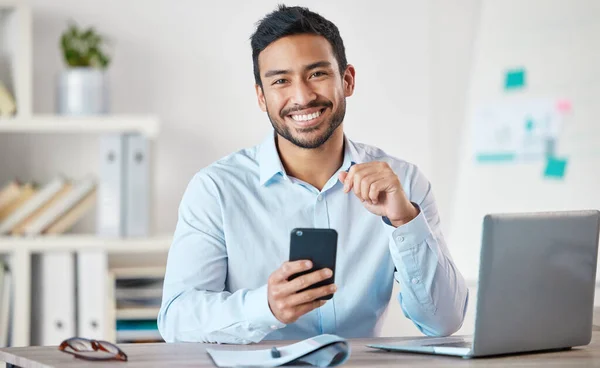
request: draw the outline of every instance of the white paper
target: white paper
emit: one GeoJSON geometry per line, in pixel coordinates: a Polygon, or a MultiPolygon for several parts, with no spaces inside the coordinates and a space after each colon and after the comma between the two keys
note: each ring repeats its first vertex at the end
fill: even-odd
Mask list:
{"type": "Polygon", "coordinates": [[[228,348],[222,349],[207,348],[207,353],[209,353],[216,365],[220,367],[252,367],[256,366],[267,367],[273,367],[285,364],[292,361],[310,354],[311,356],[305,360],[316,366],[332,366],[341,364],[346,361],[350,353],[350,348],[345,339],[335,335],[324,334],[289,345],[277,347],[281,355],[280,359],[271,357],[271,348],[256,350],[244,350],[228,348]],[[319,354],[327,347],[338,342],[335,348],[338,353],[343,355],[341,360],[339,360],[333,365],[328,365],[330,364],[334,354],[319,354]]]}
{"type": "Polygon", "coordinates": [[[545,159],[554,148],[562,127],[562,117],[556,106],[556,101],[552,99],[512,99],[479,104],[473,113],[471,124],[471,144],[473,156],[479,161],[509,160],[514,161],[525,161],[545,159]]]}

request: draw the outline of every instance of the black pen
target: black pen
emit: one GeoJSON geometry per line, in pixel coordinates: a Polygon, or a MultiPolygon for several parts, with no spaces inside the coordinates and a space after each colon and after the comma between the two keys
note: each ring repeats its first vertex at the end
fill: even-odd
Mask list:
{"type": "Polygon", "coordinates": [[[279,358],[281,357],[281,353],[280,352],[276,347],[272,347],[271,352],[271,356],[274,358],[279,358]]]}

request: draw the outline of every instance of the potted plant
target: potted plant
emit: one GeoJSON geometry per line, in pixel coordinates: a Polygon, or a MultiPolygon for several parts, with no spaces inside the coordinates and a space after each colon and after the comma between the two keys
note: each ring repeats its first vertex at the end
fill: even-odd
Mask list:
{"type": "Polygon", "coordinates": [[[93,27],[84,30],[79,28],[77,24],[72,22],[61,36],[60,45],[64,61],[67,67],[59,76],[58,87],[57,109],[59,114],[72,115],[79,115],[102,114],[108,113],[109,107],[109,100],[108,83],[106,75],[106,71],[111,61],[104,48],[107,42],[105,37],[97,33],[93,27]]]}

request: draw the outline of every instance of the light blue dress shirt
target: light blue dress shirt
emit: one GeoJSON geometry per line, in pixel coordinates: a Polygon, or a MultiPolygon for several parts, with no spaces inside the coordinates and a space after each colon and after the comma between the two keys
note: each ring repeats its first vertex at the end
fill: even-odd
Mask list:
{"type": "Polygon", "coordinates": [[[440,221],[430,183],[415,165],[392,157],[379,149],[345,139],[343,164],[320,191],[311,185],[286,175],[277,152],[274,135],[270,134],[262,144],[230,155],[199,171],[191,180],[180,203],[177,225],[169,252],[158,324],[161,335],[168,342],[184,341],[246,344],[263,340],[302,339],[325,333],[349,337],[373,337],[378,335],[386,308],[391,299],[394,280],[401,284],[398,300],[405,315],[425,334],[435,336],[449,335],[457,331],[462,324],[467,305],[468,293],[464,280],[452,260],[440,229],[440,221]],[[290,231],[297,227],[334,228],[339,233],[335,281],[338,289],[333,298],[321,307],[301,317],[292,324],[284,325],[275,318],[267,303],[267,278],[289,258],[290,231]],[[419,207],[421,213],[410,222],[397,228],[365,209],[353,192],[345,193],[338,179],[338,172],[348,170],[352,163],[362,163],[371,161],[386,161],[399,177],[408,199],[419,207]]]}

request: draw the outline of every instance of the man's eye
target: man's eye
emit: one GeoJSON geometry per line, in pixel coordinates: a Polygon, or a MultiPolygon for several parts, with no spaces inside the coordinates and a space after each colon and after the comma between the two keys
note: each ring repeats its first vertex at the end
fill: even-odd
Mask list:
{"type": "Polygon", "coordinates": [[[284,79],[279,79],[277,80],[272,83],[273,85],[278,84],[282,84],[286,82],[286,80],[284,79]]]}
{"type": "Polygon", "coordinates": [[[318,72],[315,72],[310,76],[315,77],[319,77],[325,75],[326,75],[326,73],[321,71],[316,71],[318,72]]]}

